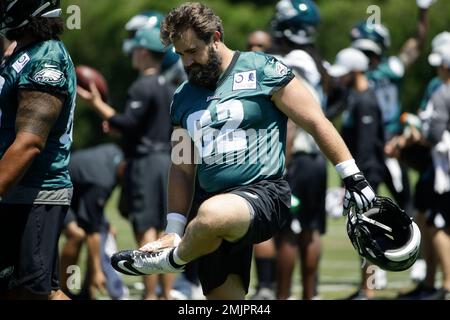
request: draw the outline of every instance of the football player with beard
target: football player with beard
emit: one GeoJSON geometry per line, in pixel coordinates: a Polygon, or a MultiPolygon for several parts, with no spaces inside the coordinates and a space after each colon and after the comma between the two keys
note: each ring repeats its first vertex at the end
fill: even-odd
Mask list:
{"type": "Polygon", "coordinates": [[[185,66],[189,80],[179,87],[172,102],[171,117],[177,138],[174,142],[169,180],[167,226],[163,237],[144,246],[139,250],[125,250],[114,255],[111,262],[118,271],[131,275],[171,273],[183,272],[185,263],[198,259],[199,263],[199,276],[203,291],[208,299],[243,299],[248,291],[253,245],[271,238],[286,223],[290,201],[290,188],[284,177],[285,165],[285,144],[288,117],[308,131],[315,139],[323,152],[336,167],[346,186],[349,198],[344,207],[346,213],[353,205],[364,211],[371,207],[376,197],[335,128],[325,117],[319,105],[305,86],[294,77],[292,70],[273,57],[260,53],[235,51],[225,45],[222,21],[210,8],[198,3],[186,3],[172,10],[162,23],[161,36],[165,44],[173,43],[185,66]],[[191,207],[196,174],[206,194],[195,216],[186,226],[186,215],[191,207]]]}

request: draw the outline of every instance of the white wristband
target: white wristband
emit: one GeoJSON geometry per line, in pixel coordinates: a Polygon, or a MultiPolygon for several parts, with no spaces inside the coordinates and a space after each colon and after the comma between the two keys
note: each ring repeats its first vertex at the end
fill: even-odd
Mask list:
{"type": "Polygon", "coordinates": [[[350,160],[345,161],[338,164],[335,167],[341,178],[342,179],[344,179],[350,176],[359,172],[361,172],[360,171],[356,164],[354,159],[350,159],[350,160]]]}
{"type": "Polygon", "coordinates": [[[183,236],[185,227],[187,222],[187,218],[183,215],[178,213],[171,213],[167,214],[167,225],[165,231],[165,233],[175,233],[179,235],[181,237],[183,236]]]}

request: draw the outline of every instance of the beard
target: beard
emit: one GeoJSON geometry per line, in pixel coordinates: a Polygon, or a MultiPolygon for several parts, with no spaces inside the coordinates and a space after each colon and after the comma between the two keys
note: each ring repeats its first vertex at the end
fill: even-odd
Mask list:
{"type": "Polygon", "coordinates": [[[188,67],[185,67],[185,70],[188,76],[189,82],[190,82],[198,86],[205,87],[209,89],[215,89],[217,83],[220,77],[221,73],[220,67],[222,63],[222,58],[214,51],[212,47],[208,47],[208,60],[206,64],[201,64],[195,63],[188,67]]]}

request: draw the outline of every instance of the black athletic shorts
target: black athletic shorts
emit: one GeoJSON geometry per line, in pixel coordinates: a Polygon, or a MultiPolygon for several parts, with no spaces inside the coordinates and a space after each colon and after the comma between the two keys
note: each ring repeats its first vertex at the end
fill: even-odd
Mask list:
{"type": "Polygon", "coordinates": [[[134,158],[127,162],[126,173],[123,194],[125,198],[128,215],[134,231],[137,234],[145,232],[152,227],[158,230],[164,230],[166,222],[166,215],[167,187],[169,170],[171,162],[170,154],[166,152],[154,152],[152,154],[138,158],[134,158]]]}
{"type": "Polygon", "coordinates": [[[425,212],[433,208],[435,204],[434,179],[434,170],[433,165],[430,165],[428,169],[421,173],[415,187],[414,196],[414,207],[420,212],[425,212]]]}
{"type": "Polygon", "coordinates": [[[69,206],[53,205],[32,205],[10,204],[0,204],[0,214],[2,221],[0,228],[0,250],[1,254],[0,265],[0,295],[17,288],[24,288],[35,294],[49,295],[52,290],[59,290],[58,242],[64,219],[69,206]]]}
{"type": "Polygon", "coordinates": [[[428,225],[434,227],[438,229],[446,229],[450,228],[450,192],[442,194],[434,194],[434,203],[432,208],[426,212],[426,220],[428,225]]]}
{"type": "MultiPolygon", "coordinates": [[[[248,232],[244,237],[235,243],[231,243],[224,240],[219,248],[214,252],[198,259],[198,275],[202,286],[203,292],[206,295],[212,290],[222,285],[226,280],[229,274],[236,274],[240,276],[244,285],[244,289],[248,292],[250,277],[250,271],[252,259],[253,245],[267,240],[274,236],[285,224],[289,214],[290,200],[290,187],[285,179],[279,179],[277,180],[264,180],[247,186],[243,186],[220,192],[223,193],[232,193],[238,195],[247,200],[252,209],[252,218],[248,232]]],[[[198,208],[201,203],[218,193],[210,194],[197,189],[193,207],[198,208]]]]}
{"type": "Polygon", "coordinates": [[[82,184],[74,183],[73,196],[70,208],[70,214],[75,216],[78,226],[84,230],[88,234],[100,232],[104,222],[104,208],[110,194],[110,190],[102,186],[91,184],[82,184]]]}
{"type": "Polygon", "coordinates": [[[317,230],[323,235],[326,231],[326,216],[325,203],[327,183],[327,168],[326,161],[322,154],[315,154],[297,153],[292,156],[288,169],[288,181],[291,188],[292,192],[301,202],[299,213],[296,216],[290,215],[289,220],[282,232],[291,233],[292,231],[290,227],[292,220],[296,218],[299,222],[302,230],[317,230]]]}

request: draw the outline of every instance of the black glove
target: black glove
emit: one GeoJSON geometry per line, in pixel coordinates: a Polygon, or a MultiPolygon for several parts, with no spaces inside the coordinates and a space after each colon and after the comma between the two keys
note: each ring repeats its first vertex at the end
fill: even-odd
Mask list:
{"type": "Polygon", "coordinates": [[[376,196],[374,191],[365,178],[362,172],[358,172],[344,179],[343,180],[346,190],[343,205],[344,207],[343,214],[347,215],[351,207],[354,206],[361,211],[365,212],[373,206],[376,196]]]}

